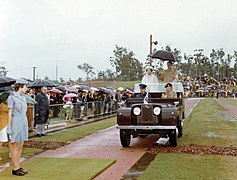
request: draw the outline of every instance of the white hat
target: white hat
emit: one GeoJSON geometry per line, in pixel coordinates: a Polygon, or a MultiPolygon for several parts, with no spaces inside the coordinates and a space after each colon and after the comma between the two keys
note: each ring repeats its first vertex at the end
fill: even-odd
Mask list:
{"type": "Polygon", "coordinates": [[[123,87],[120,87],[116,90],[121,91],[125,90],[124,89],[123,87]]]}
{"type": "Polygon", "coordinates": [[[153,67],[152,66],[148,66],[147,65],[146,70],[149,69],[151,69],[153,72],[153,67]]]}

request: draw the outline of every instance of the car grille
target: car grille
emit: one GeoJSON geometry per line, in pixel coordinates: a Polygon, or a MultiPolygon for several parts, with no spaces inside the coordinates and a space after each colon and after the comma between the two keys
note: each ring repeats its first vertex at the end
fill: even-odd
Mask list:
{"type": "Polygon", "coordinates": [[[153,115],[153,106],[148,104],[145,104],[141,106],[141,115],[139,116],[137,116],[137,123],[140,124],[149,124],[158,123],[158,119],[159,120],[157,116],[153,115]]]}

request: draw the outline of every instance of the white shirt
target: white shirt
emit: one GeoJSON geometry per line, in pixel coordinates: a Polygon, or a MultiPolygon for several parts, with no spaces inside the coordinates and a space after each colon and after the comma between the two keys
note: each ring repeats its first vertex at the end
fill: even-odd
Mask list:
{"type": "Polygon", "coordinates": [[[149,75],[147,74],[143,76],[142,81],[143,84],[158,83],[158,78],[153,74],[149,75]]]}

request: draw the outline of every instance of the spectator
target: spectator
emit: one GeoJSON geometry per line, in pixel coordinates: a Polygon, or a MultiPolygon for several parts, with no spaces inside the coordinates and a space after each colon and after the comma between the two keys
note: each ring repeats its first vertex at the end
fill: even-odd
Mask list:
{"type": "Polygon", "coordinates": [[[74,107],[72,103],[72,99],[70,98],[66,98],[66,103],[63,107],[66,111],[66,120],[68,125],[71,124],[73,110],[73,106],[74,107]]]}
{"type": "Polygon", "coordinates": [[[36,129],[36,133],[38,137],[45,136],[45,125],[48,119],[49,113],[49,103],[48,98],[46,94],[47,94],[47,87],[41,87],[41,91],[36,95],[36,99],[37,103],[35,106],[35,119],[36,129]]]}

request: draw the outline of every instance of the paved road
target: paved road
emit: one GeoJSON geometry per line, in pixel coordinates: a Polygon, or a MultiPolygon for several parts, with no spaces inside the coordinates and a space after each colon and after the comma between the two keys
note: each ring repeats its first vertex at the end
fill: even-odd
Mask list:
{"type": "MultiPolygon", "coordinates": [[[[149,136],[145,139],[139,138],[132,139],[131,147],[127,148],[122,148],[119,139],[119,131],[114,127],[109,128],[95,133],[82,139],[75,141],[68,145],[63,147],[56,150],[50,150],[43,153],[37,156],[44,157],[50,157],[73,158],[95,158],[112,159],[116,159],[116,163],[111,166],[101,174],[95,178],[98,180],[104,180],[119,179],[123,174],[127,172],[133,164],[143,156],[147,147],[151,146],[158,140],[158,136],[149,136]]],[[[198,99],[187,99],[186,102],[186,112],[189,112],[192,107],[200,100],[198,99]]]]}

